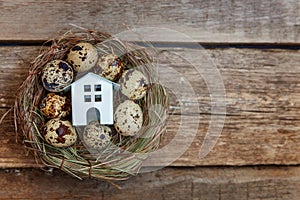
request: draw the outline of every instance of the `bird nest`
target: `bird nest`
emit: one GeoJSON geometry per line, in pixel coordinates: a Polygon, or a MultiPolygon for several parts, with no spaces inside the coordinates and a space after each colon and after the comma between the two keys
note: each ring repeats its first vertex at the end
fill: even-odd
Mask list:
{"type": "MultiPolygon", "coordinates": [[[[148,158],[149,154],[158,148],[162,134],[164,133],[167,116],[168,102],[167,94],[165,88],[159,84],[158,76],[149,53],[143,48],[132,43],[122,41],[108,34],[94,31],[74,32],[71,31],[51,41],[50,47],[43,46],[43,50],[30,65],[28,76],[18,90],[14,108],[14,113],[16,130],[26,147],[34,152],[37,163],[60,169],[67,173],[80,179],[90,177],[109,181],[116,180],[123,180],[138,173],[144,161],[148,158]],[[137,69],[148,79],[146,95],[143,98],[132,101],[141,107],[143,117],[142,126],[136,134],[123,135],[119,133],[114,124],[108,125],[111,129],[111,138],[108,144],[102,150],[91,150],[84,144],[82,135],[85,127],[80,126],[75,128],[78,137],[75,143],[66,147],[59,147],[51,145],[45,138],[45,125],[50,119],[42,113],[40,105],[44,98],[49,92],[43,86],[43,82],[41,77],[46,64],[54,60],[66,60],[67,55],[74,46],[81,42],[90,43],[96,48],[99,55],[109,54],[113,53],[118,56],[122,63],[124,70],[137,69]]],[[[114,111],[121,102],[125,101],[129,98],[118,91],[114,93],[114,111]]],[[[62,91],[65,96],[70,96],[71,90],[62,91]]],[[[77,77],[81,77],[90,71],[76,74],[77,77]]],[[[72,116],[68,116],[66,120],[72,121],[72,116]]]]}

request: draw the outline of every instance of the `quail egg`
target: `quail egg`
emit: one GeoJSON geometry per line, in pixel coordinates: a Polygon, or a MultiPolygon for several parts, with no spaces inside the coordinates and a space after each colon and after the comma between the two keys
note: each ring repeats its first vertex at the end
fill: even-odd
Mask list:
{"type": "Polygon", "coordinates": [[[136,135],[136,134],[142,126],[143,120],[143,114],[141,109],[139,105],[134,102],[130,100],[126,100],[118,106],[115,112],[114,117],[114,121],[115,121],[114,125],[116,129],[121,135],[128,136],[132,136],[136,135]]]}
{"type": "Polygon", "coordinates": [[[105,55],[100,58],[95,68],[94,67],[94,72],[105,78],[109,80],[114,81],[120,77],[122,73],[123,64],[122,63],[120,58],[116,55],[112,54],[107,54],[109,55],[105,55]]]}
{"type": "Polygon", "coordinates": [[[83,135],[83,139],[87,147],[98,150],[100,150],[104,148],[110,143],[112,136],[112,132],[110,128],[108,126],[102,125],[97,121],[94,121],[90,123],[85,127],[83,135]]]}
{"type": "Polygon", "coordinates": [[[59,92],[63,90],[67,86],[71,84],[73,80],[73,70],[71,66],[66,62],[61,60],[54,60],[46,64],[42,72],[42,77],[41,75],[43,85],[45,89],[51,92],[59,92]]]}
{"type": "Polygon", "coordinates": [[[142,98],[146,95],[148,82],[147,78],[139,71],[134,69],[130,69],[126,71],[125,71],[120,79],[121,92],[126,96],[131,99],[133,100],[137,100],[142,98]]]}
{"type": "Polygon", "coordinates": [[[83,72],[88,70],[95,66],[96,63],[98,59],[98,54],[97,50],[93,45],[89,43],[82,42],[77,44],[70,50],[70,51],[67,56],[67,60],[73,67],[76,72],[83,72]]]}
{"type": "Polygon", "coordinates": [[[70,122],[66,120],[62,120],[58,118],[56,118],[49,120],[45,125],[43,130],[43,134],[46,141],[48,143],[53,146],[58,147],[67,147],[72,145],[76,142],[77,138],[77,136],[76,132],[74,128],[70,122]]]}
{"type": "Polygon", "coordinates": [[[66,98],[68,97],[61,96],[54,93],[48,93],[42,100],[40,104],[40,111],[48,118],[58,118],[65,117],[70,114],[71,108],[71,103],[69,99],[66,98]]]}

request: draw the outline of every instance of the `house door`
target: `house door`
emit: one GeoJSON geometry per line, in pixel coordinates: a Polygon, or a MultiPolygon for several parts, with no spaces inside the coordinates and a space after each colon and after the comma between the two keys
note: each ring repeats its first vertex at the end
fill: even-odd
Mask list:
{"type": "Polygon", "coordinates": [[[93,121],[96,121],[100,122],[100,112],[97,108],[93,107],[89,109],[88,110],[86,114],[87,124],[88,124],[93,121]]]}

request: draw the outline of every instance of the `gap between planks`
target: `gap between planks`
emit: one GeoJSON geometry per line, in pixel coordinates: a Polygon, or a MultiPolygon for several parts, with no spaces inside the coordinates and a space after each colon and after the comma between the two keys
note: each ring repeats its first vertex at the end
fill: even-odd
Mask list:
{"type": "MultiPolygon", "coordinates": [[[[200,49],[228,49],[232,48],[237,49],[257,49],[266,50],[270,49],[287,50],[300,50],[300,44],[296,43],[290,43],[292,44],[284,43],[247,43],[214,43],[184,42],[170,42],[150,41],[127,41],[143,47],[157,48],[164,49],[200,49]]],[[[15,47],[22,46],[46,46],[46,47],[51,45],[51,41],[24,40],[21,41],[17,40],[18,41],[12,40],[13,41],[0,40],[0,47],[4,47],[15,46],[15,47]]]]}

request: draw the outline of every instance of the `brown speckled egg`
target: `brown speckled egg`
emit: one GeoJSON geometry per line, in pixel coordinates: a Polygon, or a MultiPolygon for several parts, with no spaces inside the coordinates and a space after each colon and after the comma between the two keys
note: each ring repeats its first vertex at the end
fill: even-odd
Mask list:
{"type": "Polygon", "coordinates": [[[133,100],[137,100],[142,98],[146,95],[148,82],[147,78],[139,71],[134,69],[130,69],[126,71],[125,71],[120,79],[121,92],[129,98],[133,100]]]}
{"type": "Polygon", "coordinates": [[[71,84],[73,80],[73,70],[71,66],[66,62],[61,60],[53,60],[45,65],[44,69],[43,69],[41,78],[42,78],[43,85],[45,89],[51,92],[58,92],[62,91],[65,87],[71,84]]]}
{"type": "Polygon", "coordinates": [[[95,66],[96,63],[98,59],[98,54],[97,50],[92,44],[83,42],[75,45],[70,51],[67,56],[67,60],[73,67],[76,72],[83,72],[88,70],[95,66]]]}
{"type": "Polygon", "coordinates": [[[67,99],[67,97],[60,96],[54,93],[48,93],[42,100],[40,104],[40,111],[48,118],[58,118],[65,117],[70,114],[71,108],[71,103],[69,99],[67,99]]]}
{"type": "Polygon", "coordinates": [[[136,134],[142,126],[143,120],[143,114],[141,109],[139,105],[130,100],[126,100],[118,106],[115,112],[114,117],[114,121],[115,121],[114,125],[117,131],[121,134],[125,136],[132,136],[136,135],[136,134]]]}
{"type": "Polygon", "coordinates": [[[100,150],[104,148],[110,143],[112,136],[112,132],[110,128],[108,126],[102,125],[97,121],[94,121],[90,123],[85,127],[83,135],[83,139],[87,147],[98,150],[100,150]]]}
{"type": "Polygon", "coordinates": [[[123,65],[120,58],[116,55],[112,54],[107,54],[109,55],[105,55],[100,58],[95,68],[94,69],[94,73],[98,74],[103,77],[109,80],[114,81],[118,79],[122,74],[123,65]]]}
{"type": "Polygon", "coordinates": [[[48,143],[53,146],[58,147],[67,147],[72,145],[76,142],[77,138],[77,136],[76,132],[74,128],[70,122],[66,120],[62,120],[58,118],[57,118],[49,120],[46,124],[45,124],[43,132],[44,137],[47,143],[48,143]]]}

